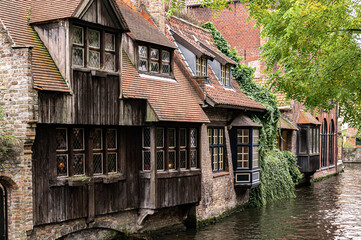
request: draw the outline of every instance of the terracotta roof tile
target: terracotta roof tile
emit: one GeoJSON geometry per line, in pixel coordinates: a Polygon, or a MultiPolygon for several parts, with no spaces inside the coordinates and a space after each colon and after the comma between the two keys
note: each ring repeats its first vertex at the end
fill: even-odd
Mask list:
{"type": "Polygon", "coordinates": [[[303,112],[305,111],[301,110],[299,116],[297,123],[298,124],[312,124],[321,125],[321,123],[313,116],[309,113],[307,112],[303,112]]]}
{"type": "MultiPolygon", "coordinates": [[[[43,90],[54,91],[69,92],[69,88],[62,77],[51,57],[49,53],[33,29],[28,25],[29,9],[31,9],[31,1],[6,0],[8,1],[0,1],[0,18],[4,25],[7,29],[16,46],[28,45],[34,47],[32,51],[33,56],[32,59],[32,67],[34,83],[35,88],[43,90]]],[[[39,0],[35,0],[32,2],[44,2],[39,0]]]]}
{"type": "Polygon", "coordinates": [[[290,122],[290,121],[285,118],[286,117],[281,116],[279,119],[278,124],[278,128],[282,129],[297,130],[299,129],[290,122]]]}
{"type": "Polygon", "coordinates": [[[192,122],[209,122],[207,117],[196,100],[192,95],[189,89],[189,82],[180,70],[178,65],[174,63],[174,72],[176,81],[172,80],[165,80],[143,77],[138,73],[125,52],[123,50],[122,88],[122,94],[124,98],[129,98],[146,99],[156,114],[158,120],[163,121],[192,122]]]}

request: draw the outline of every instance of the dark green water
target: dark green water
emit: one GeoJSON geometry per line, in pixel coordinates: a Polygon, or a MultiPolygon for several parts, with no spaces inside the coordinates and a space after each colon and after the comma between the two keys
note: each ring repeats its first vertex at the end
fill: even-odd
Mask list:
{"type": "Polygon", "coordinates": [[[189,230],[157,238],[161,240],[187,239],[202,240],[227,239],[225,240],[252,239],[361,239],[361,164],[348,164],[341,175],[332,177],[320,182],[314,183],[310,186],[296,189],[296,198],[279,201],[269,204],[262,208],[250,208],[229,217],[213,225],[207,226],[198,230],[189,230]]]}

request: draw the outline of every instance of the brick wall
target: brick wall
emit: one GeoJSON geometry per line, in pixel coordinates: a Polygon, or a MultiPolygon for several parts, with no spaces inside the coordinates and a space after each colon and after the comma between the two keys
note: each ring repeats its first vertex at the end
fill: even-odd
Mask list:
{"type": "Polygon", "coordinates": [[[33,208],[32,189],[32,154],[31,149],[33,141],[35,137],[35,124],[37,117],[37,92],[33,89],[31,69],[31,48],[25,47],[13,47],[13,42],[4,26],[0,23],[0,97],[5,115],[5,124],[7,129],[13,132],[16,139],[7,157],[2,159],[3,165],[0,171],[0,182],[6,187],[8,196],[8,239],[25,239],[27,235],[27,231],[31,230],[33,223],[32,206],[33,208]]]}

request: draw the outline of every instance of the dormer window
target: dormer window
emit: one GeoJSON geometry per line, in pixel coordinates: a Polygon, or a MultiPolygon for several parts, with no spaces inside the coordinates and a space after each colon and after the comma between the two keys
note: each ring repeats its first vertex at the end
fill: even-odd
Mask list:
{"type": "Polygon", "coordinates": [[[95,69],[111,71],[115,71],[116,69],[115,63],[116,53],[115,51],[116,47],[116,41],[115,34],[99,30],[72,25],[72,42],[73,46],[72,51],[72,56],[73,66],[78,67],[85,67],[95,69]]]}
{"type": "Polygon", "coordinates": [[[225,86],[230,86],[230,67],[228,66],[222,65],[221,68],[221,83],[225,86]]]}
{"type": "Polygon", "coordinates": [[[207,59],[205,58],[197,58],[196,67],[196,72],[197,76],[205,76],[209,75],[207,73],[207,59]]]}
{"type": "Polygon", "coordinates": [[[170,75],[171,71],[171,69],[170,65],[171,61],[170,52],[162,49],[145,46],[138,46],[138,55],[139,57],[138,70],[143,72],[147,72],[155,74],[170,75]]]}

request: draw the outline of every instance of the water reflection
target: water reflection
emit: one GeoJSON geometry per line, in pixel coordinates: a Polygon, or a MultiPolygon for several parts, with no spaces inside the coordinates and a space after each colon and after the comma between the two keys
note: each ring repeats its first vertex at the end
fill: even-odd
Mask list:
{"type": "Polygon", "coordinates": [[[308,187],[304,187],[296,190],[296,199],[278,201],[270,204],[262,208],[252,208],[231,216],[214,225],[210,225],[199,230],[188,230],[188,231],[165,236],[156,239],[192,239],[196,240],[221,239],[233,240],[240,239],[361,239],[361,165],[346,165],[345,173],[341,175],[327,179],[321,182],[315,183],[308,187]]]}

